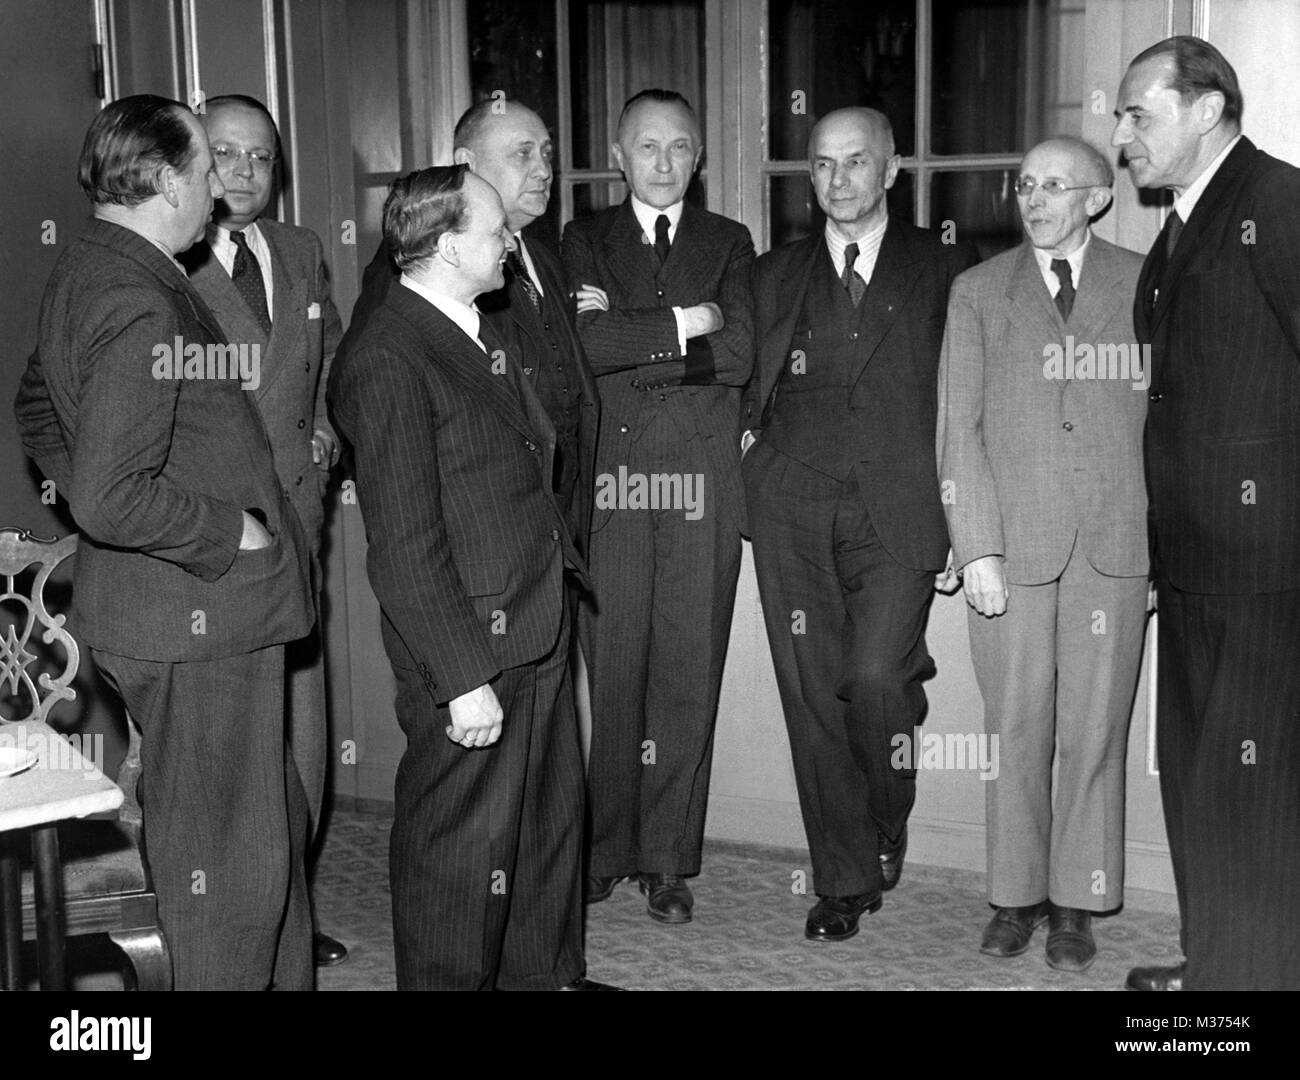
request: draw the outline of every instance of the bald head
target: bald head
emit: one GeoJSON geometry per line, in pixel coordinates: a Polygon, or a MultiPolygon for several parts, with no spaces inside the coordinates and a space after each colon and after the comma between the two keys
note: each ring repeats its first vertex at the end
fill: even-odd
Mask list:
{"type": "Polygon", "coordinates": [[[535,111],[519,103],[492,98],[477,102],[462,116],[455,129],[453,161],[468,164],[475,174],[493,186],[501,197],[509,230],[516,233],[547,211],[552,179],[552,141],[544,123],[535,111]]]}
{"type": "Polygon", "coordinates": [[[1017,201],[1026,236],[1035,247],[1049,252],[1056,258],[1066,258],[1086,241],[1090,221],[1104,210],[1110,202],[1114,171],[1104,155],[1084,140],[1071,136],[1057,136],[1040,143],[1026,154],[1020,166],[1017,201]]]}
{"type": "Polygon", "coordinates": [[[826,115],[813,127],[808,148],[810,175],[819,204],[832,228],[847,242],[855,242],[882,223],[887,215],[886,192],[894,185],[899,167],[890,123],[882,113],[872,109],[855,107],[837,110],[826,115]]]}
{"type": "Polygon", "coordinates": [[[1070,135],[1060,135],[1047,139],[1033,147],[1026,155],[1025,160],[1040,151],[1064,155],[1071,159],[1074,184],[1094,184],[1110,188],[1114,182],[1114,168],[1105,154],[1092,144],[1079,137],[1070,135]]]}

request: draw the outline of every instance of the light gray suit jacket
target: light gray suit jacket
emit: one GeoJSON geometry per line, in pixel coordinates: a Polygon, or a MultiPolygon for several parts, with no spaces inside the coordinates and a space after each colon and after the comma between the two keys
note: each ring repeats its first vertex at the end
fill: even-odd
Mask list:
{"type": "Polygon", "coordinates": [[[196,244],[181,258],[193,284],[233,343],[259,343],[261,359],[260,383],[252,393],[271,443],[279,480],[298,514],[314,551],[318,551],[324,518],[322,499],[327,475],[313,464],[311,440],[315,428],[332,433],[325,407],[325,392],[330,365],[342,334],[341,321],[330,297],[321,241],[311,230],[263,218],[257,223],[271,251],[273,280],[272,329],[269,341],[206,241],[196,244]]]}
{"type": "Polygon", "coordinates": [[[1132,304],[1142,257],[1092,236],[1085,256],[1068,325],[1062,320],[1027,242],[958,276],[950,294],[939,379],[937,450],[941,491],[957,568],[985,555],[1002,555],[1008,582],[1031,586],[1054,580],[1066,566],[1077,539],[1081,553],[1097,571],[1114,577],[1147,574],[1146,499],[1141,442],[1148,399],[1132,319],[1132,304]],[[1092,378],[1085,362],[1093,354],[1092,378]],[[1060,358],[1059,370],[1048,362],[1060,358]]]}

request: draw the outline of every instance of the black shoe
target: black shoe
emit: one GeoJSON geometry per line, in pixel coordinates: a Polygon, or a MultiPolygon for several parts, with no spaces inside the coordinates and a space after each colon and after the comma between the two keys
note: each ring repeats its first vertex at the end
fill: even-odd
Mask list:
{"type": "Polygon", "coordinates": [[[1176,965],[1164,967],[1159,966],[1137,967],[1130,971],[1126,980],[1126,989],[1138,991],[1182,991],[1186,964],[1184,962],[1176,965]]]}
{"type": "Polygon", "coordinates": [[[607,877],[588,875],[585,880],[583,898],[585,903],[589,904],[603,901],[609,898],[618,883],[625,879],[622,875],[607,877]]]}
{"type": "Polygon", "coordinates": [[[1045,900],[1037,904],[1019,907],[999,907],[984,932],[979,951],[987,955],[1005,958],[1017,956],[1025,952],[1035,929],[1049,918],[1049,901],[1045,900]]]}
{"type": "Polygon", "coordinates": [[[661,923],[672,924],[682,924],[692,921],[693,895],[682,877],[677,874],[639,874],[640,891],[648,897],[647,911],[650,917],[661,923]]]}
{"type": "Polygon", "coordinates": [[[563,991],[622,991],[622,988],[588,979],[584,977],[580,977],[572,982],[556,989],[563,991]]]}
{"type": "Polygon", "coordinates": [[[861,914],[878,912],[883,902],[879,891],[845,897],[821,896],[807,917],[805,935],[809,940],[834,942],[849,939],[858,933],[861,914]]]}
{"type": "Polygon", "coordinates": [[[328,935],[317,931],[313,936],[314,964],[318,967],[332,966],[342,962],[348,957],[348,950],[341,942],[328,935]]]}
{"type": "Polygon", "coordinates": [[[897,841],[891,842],[881,835],[878,842],[878,849],[883,881],[882,889],[886,891],[893,889],[898,883],[900,879],[907,847],[907,829],[905,824],[897,841]]]}
{"type": "Polygon", "coordinates": [[[1083,972],[1092,964],[1097,951],[1091,928],[1091,913],[1085,910],[1062,907],[1052,904],[1049,916],[1049,931],[1046,943],[1046,962],[1054,969],[1072,972],[1083,972]]]}

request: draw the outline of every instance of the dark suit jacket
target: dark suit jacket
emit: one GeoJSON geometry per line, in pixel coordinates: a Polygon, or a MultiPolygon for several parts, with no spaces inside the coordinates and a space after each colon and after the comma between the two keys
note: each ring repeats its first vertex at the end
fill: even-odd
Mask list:
{"type": "MultiPolygon", "coordinates": [[[[549,329],[558,337],[579,382],[583,399],[578,435],[579,441],[580,477],[567,518],[577,549],[584,555],[591,524],[596,441],[599,427],[600,407],[595,381],[574,327],[575,305],[559,259],[545,243],[525,235],[525,241],[543,292],[543,307],[549,319],[556,313],[549,329]]],[[[544,328],[523,287],[507,268],[505,288],[478,297],[477,307],[507,348],[518,360],[522,337],[530,338],[537,351],[542,351],[544,328]]],[[[351,321],[339,349],[340,356],[351,348],[400,275],[383,240],[364,271],[361,292],[352,311],[351,321]]]]}
{"type": "Polygon", "coordinates": [[[400,284],[393,287],[349,350],[335,358],[327,398],[338,428],[354,447],[358,497],[368,540],[367,572],[383,612],[382,635],[392,665],[419,673],[438,705],[490,681],[503,670],[535,661],[552,650],[561,626],[564,565],[582,566],[550,488],[555,430],[528,386],[522,400],[508,381],[513,375],[492,373],[490,359],[465,333],[424,298],[400,284]]]}
{"type": "Polygon", "coordinates": [[[1142,367],[1135,373],[1128,363],[1135,340],[1130,303],[1142,257],[1093,236],[1088,243],[1069,324],[1064,322],[1044,282],[1032,245],[1027,242],[961,274],[952,286],[939,377],[939,425],[936,439],[941,481],[952,484],[945,506],[956,567],[988,554],[1004,556],[1007,581],[1031,586],[1056,580],[1075,553],[1108,576],[1147,576],[1146,490],[1140,465],[1147,396],[1142,367]],[[1108,376],[1111,356],[1125,358],[1121,378],[1049,378],[1044,370],[1044,347],[1055,344],[1063,353],[1067,344],[1074,350],[1095,350],[1108,376]]]}
{"type": "MultiPolygon", "coordinates": [[[[745,226],[686,203],[667,262],[660,273],[629,201],[568,225],[563,236],[563,259],[569,280],[576,287],[592,284],[608,293],[609,311],[580,313],[577,326],[601,394],[603,426],[595,467],[596,475],[614,474],[626,463],[631,446],[642,438],[660,403],[668,410],[678,433],[674,445],[702,437],[721,514],[742,529],[745,514],[736,426],[741,388],[747,383],[753,366],[753,306],[750,281],[755,249],[745,226]],[[686,355],[681,355],[673,306],[687,307],[706,302],[718,303],[724,318],[723,330],[689,341],[686,355]]],[[[601,528],[613,510],[596,513],[592,531],[601,528]]]]}
{"type": "Polygon", "coordinates": [[[237,379],[155,378],[165,348],[225,344],[221,328],[179,268],[146,238],[115,224],[97,219],[58,259],[42,301],[38,347],[25,374],[15,406],[25,447],[65,497],[82,536],[75,568],[74,603],[80,635],[91,647],[153,661],[211,660],[303,637],[313,624],[306,537],[275,476],[272,452],[255,405],[237,379]],[[262,511],[274,542],[260,551],[238,551],[245,509],[262,511]]]}
{"type": "Polygon", "coordinates": [[[261,383],[251,392],[267,429],[283,488],[299,515],[309,540],[317,550],[324,519],[322,500],[328,475],[313,463],[312,436],[315,428],[333,433],[326,414],[325,395],[330,365],[342,334],[341,320],[331,300],[321,243],[313,231],[262,218],[257,224],[271,250],[274,287],[272,331],[269,341],[206,241],[197,243],[180,257],[195,287],[232,341],[258,343],[261,350],[261,383]]]}
{"type": "MultiPolygon", "coordinates": [[[[950,286],[954,278],[978,259],[970,245],[945,245],[935,234],[890,217],[867,293],[859,371],[851,383],[847,405],[857,419],[844,443],[845,459],[858,464],[858,481],[879,539],[897,563],[914,570],[942,570],[948,553],[948,536],[939,490],[934,446],[937,412],[936,381],[950,286]]],[[[754,292],[758,323],[759,354],[754,376],[745,393],[741,427],[761,438],[762,420],[792,347],[794,331],[817,260],[826,257],[824,234],[818,233],[765,254],[756,263],[754,292]]]]}
{"type": "Polygon", "coordinates": [[[1231,151],[1196,204],[1164,273],[1163,238],[1148,255],[1139,281],[1133,320],[1140,340],[1152,344],[1153,375],[1146,433],[1146,457],[1154,561],[1160,574],[1183,591],[1221,594],[1278,591],[1300,587],[1300,212],[1300,169],[1270,157],[1244,138],[1231,151]],[[1158,284],[1159,296],[1152,312],[1147,302],[1158,284]]]}

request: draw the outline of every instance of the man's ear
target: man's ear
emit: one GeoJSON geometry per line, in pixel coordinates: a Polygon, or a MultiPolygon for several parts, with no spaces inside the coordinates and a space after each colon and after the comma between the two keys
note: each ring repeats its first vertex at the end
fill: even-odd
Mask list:
{"type": "Polygon", "coordinates": [[[460,264],[459,246],[456,233],[449,230],[443,232],[438,240],[437,247],[438,252],[445,261],[451,265],[459,268],[460,264]]]}
{"type": "Polygon", "coordinates": [[[1222,116],[1227,100],[1221,91],[1211,91],[1201,96],[1196,105],[1198,125],[1202,133],[1209,132],[1218,124],[1222,116]]]}
{"type": "Polygon", "coordinates": [[[465,147],[457,147],[453,153],[453,164],[467,164],[471,171],[475,171],[475,155],[473,151],[465,147]]]}
{"type": "Polygon", "coordinates": [[[611,153],[620,171],[626,173],[623,150],[619,144],[616,142],[611,144],[611,153]]]}
{"type": "Polygon", "coordinates": [[[1085,209],[1090,219],[1094,218],[1101,214],[1111,203],[1114,193],[1108,188],[1094,188],[1089,192],[1085,205],[1085,209]]]}
{"type": "Polygon", "coordinates": [[[178,207],[180,200],[179,196],[180,174],[172,165],[163,165],[157,172],[155,182],[156,189],[173,208],[178,207]]]}

